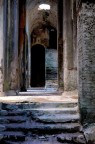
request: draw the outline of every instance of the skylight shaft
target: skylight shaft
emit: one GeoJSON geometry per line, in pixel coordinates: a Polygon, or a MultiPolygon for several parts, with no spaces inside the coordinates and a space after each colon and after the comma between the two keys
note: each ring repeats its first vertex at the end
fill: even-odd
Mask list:
{"type": "Polygon", "coordinates": [[[39,10],[50,10],[50,5],[46,4],[43,4],[39,5],[38,11],[39,10]]]}

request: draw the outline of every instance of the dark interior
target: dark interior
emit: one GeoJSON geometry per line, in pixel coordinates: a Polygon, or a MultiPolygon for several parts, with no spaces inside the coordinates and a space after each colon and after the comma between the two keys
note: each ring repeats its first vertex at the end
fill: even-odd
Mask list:
{"type": "Polygon", "coordinates": [[[36,45],[34,45],[31,49],[31,87],[44,87],[45,85],[45,49],[42,45],[38,44],[36,45]]]}

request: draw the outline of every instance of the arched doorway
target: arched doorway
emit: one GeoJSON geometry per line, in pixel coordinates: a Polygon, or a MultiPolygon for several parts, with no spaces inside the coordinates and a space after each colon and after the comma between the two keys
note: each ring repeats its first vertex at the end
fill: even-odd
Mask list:
{"type": "Polygon", "coordinates": [[[40,45],[41,44],[37,44],[33,46],[32,45],[31,52],[31,83],[30,81],[31,87],[44,87],[45,85],[45,50],[44,46],[40,45]]]}

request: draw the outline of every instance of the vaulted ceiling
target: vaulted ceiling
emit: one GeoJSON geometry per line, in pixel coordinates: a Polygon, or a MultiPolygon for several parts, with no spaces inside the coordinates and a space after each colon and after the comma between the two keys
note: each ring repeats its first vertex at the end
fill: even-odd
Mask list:
{"type": "Polygon", "coordinates": [[[57,0],[26,0],[26,25],[27,29],[29,32],[30,33],[32,32],[35,27],[37,27],[41,22],[41,24],[48,23],[52,26],[56,28],[57,30],[57,0]],[[38,10],[38,8],[40,4],[48,4],[52,7],[50,8],[52,9],[44,11],[40,10],[38,10]]]}

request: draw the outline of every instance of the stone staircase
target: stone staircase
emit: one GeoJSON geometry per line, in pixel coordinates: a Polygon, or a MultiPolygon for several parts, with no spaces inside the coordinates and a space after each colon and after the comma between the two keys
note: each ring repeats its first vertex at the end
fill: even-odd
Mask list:
{"type": "Polygon", "coordinates": [[[42,103],[34,102],[20,102],[16,103],[1,103],[0,118],[0,144],[62,144],[60,143],[67,144],[86,144],[85,140],[80,123],[79,122],[79,116],[77,102],[73,103],[68,102],[44,102],[46,103],[40,102],[42,103]]]}

